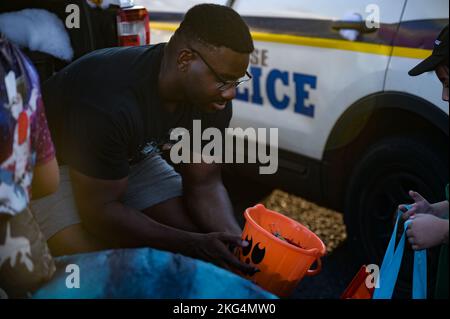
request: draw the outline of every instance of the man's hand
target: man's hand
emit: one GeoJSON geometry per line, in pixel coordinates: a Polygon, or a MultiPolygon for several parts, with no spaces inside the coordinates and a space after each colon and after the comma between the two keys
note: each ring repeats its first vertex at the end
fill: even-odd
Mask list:
{"type": "Polygon", "coordinates": [[[409,195],[414,201],[410,210],[407,210],[406,205],[406,204],[399,205],[398,209],[403,212],[402,217],[405,221],[411,217],[417,214],[428,214],[435,215],[435,213],[432,205],[424,198],[418,193],[413,191],[409,191],[409,195]]]}
{"type": "Polygon", "coordinates": [[[228,245],[231,245],[241,247],[246,247],[249,243],[242,240],[240,236],[222,232],[215,232],[217,233],[200,234],[196,234],[194,238],[190,243],[185,253],[189,256],[208,261],[228,270],[236,269],[246,274],[253,274],[259,270],[256,268],[240,261],[230,252],[228,245]]]}
{"type": "Polygon", "coordinates": [[[410,219],[412,220],[406,232],[409,242],[412,246],[412,250],[421,250],[440,245],[448,241],[449,224],[448,220],[439,218],[430,214],[419,214],[411,217],[410,219]]]}

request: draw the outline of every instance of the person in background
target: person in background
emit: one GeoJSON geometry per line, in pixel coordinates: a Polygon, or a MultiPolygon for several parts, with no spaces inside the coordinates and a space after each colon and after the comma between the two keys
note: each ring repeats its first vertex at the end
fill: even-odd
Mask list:
{"type": "Polygon", "coordinates": [[[37,223],[28,208],[31,198],[41,198],[56,191],[59,183],[59,171],[53,144],[47,124],[37,73],[30,62],[17,47],[12,44],[0,33],[0,292],[10,297],[23,297],[34,288],[38,287],[41,282],[50,278],[54,270],[54,265],[46,243],[37,223]]]}
{"type": "MultiPolygon", "coordinates": [[[[407,211],[405,205],[400,205],[399,209],[404,212],[402,218],[412,220],[406,234],[409,242],[414,250],[421,250],[441,245],[441,249],[438,266],[436,287],[434,297],[438,299],[448,299],[448,287],[449,283],[448,278],[448,256],[449,214],[449,189],[448,183],[445,191],[447,200],[431,204],[418,193],[410,190],[409,194],[414,201],[411,209],[407,211]]],[[[426,72],[434,71],[441,82],[443,86],[442,95],[442,100],[449,102],[449,26],[447,25],[441,32],[436,40],[432,55],[426,59],[409,71],[409,75],[416,76],[426,72]]]]}

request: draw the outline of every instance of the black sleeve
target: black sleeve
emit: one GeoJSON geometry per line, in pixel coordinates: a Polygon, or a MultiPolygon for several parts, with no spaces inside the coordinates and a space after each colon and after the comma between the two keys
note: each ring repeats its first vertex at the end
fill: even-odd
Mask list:
{"type": "Polygon", "coordinates": [[[91,177],[102,179],[112,180],[124,178],[129,175],[128,150],[128,145],[130,138],[129,126],[123,124],[123,121],[119,121],[111,116],[100,113],[95,114],[91,111],[80,118],[80,121],[73,121],[66,132],[70,137],[65,140],[70,142],[65,148],[64,158],[66,163],[82,173],[91,177]]]}

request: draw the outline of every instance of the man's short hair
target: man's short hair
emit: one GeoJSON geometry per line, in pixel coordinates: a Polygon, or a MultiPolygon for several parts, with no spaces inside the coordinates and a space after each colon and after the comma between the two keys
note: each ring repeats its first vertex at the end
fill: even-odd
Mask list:
{"type": "Polygon", "coordinates": [[[243,53],[251,53],[254,49],[253,41],[248,27],[238,13],[229,7],[213,4],[201,4],[191,8],[186,14],[180,26],[174,34],[183,36],[187,40],[199,41],[207,45],[211,45],[217,47],[226,47],[236,52],[243,53]]]}

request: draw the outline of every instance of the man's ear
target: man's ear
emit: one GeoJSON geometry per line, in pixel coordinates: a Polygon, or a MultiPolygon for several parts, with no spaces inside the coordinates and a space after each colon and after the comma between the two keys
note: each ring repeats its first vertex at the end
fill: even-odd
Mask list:
{"type": "Polygon", "coordinates": [[[191,50],[187,49],[181,49],[178,54],[177,62],[177,66],[178,70],[182,72],[186,72],[188,70],[189,66],[192,61],[194,57],[194,56],[191,50]]]}

